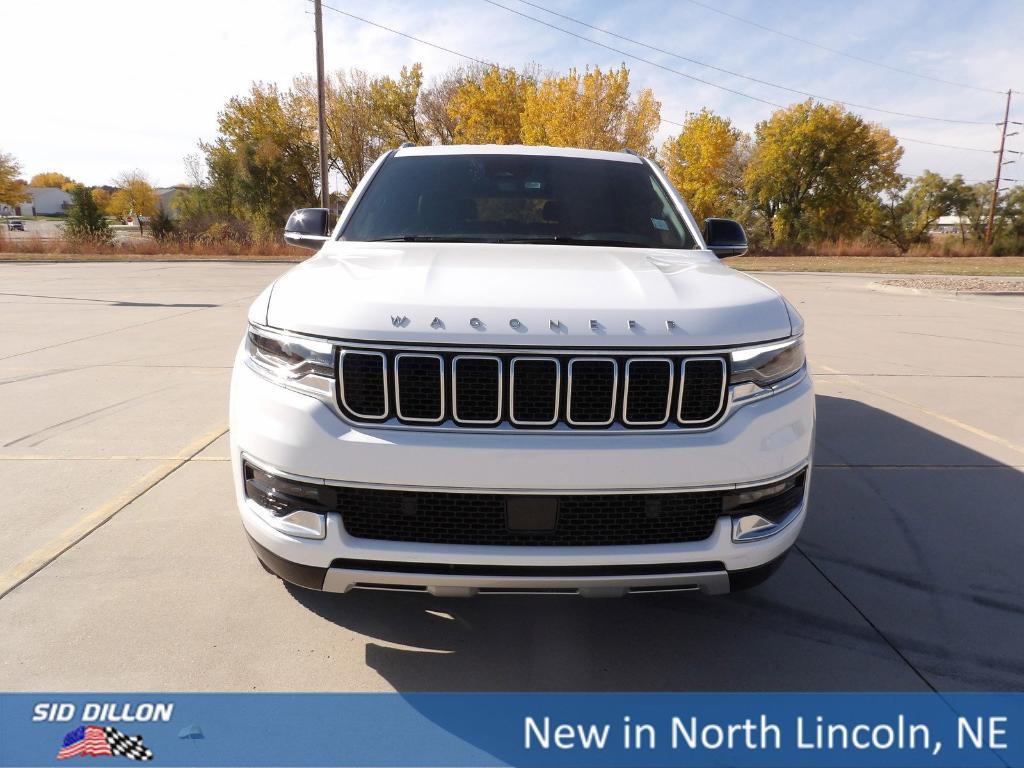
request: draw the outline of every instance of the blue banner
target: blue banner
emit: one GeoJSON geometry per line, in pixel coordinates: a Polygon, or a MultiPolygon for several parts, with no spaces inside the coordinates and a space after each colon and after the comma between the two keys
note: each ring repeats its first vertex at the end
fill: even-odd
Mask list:
{"type": "Polygon", "coordinates": [[[1024,694],[538,694],[530,693],[430,694],[39,694],[0,694],[0,766],[125,765],[135,762],[171,766],[744,766],[924,766],[962,768],[973,766],[1024,766],[1024,694]]]}

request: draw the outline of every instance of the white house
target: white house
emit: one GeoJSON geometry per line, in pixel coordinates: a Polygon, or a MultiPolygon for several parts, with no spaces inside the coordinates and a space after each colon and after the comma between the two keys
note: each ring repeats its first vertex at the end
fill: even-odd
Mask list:
{"type": "MultiPolygon", "coordinates": [[[[58,188],[42,187],[28,187],[26,191],[31,196],[31,206],[34,210],[35,215],[45,215],[64,214],[72,205],[72,196],[58,188]]],[[[28,206],[22,205],[19,215],[34,215],[26,210],[28,206]]]]}

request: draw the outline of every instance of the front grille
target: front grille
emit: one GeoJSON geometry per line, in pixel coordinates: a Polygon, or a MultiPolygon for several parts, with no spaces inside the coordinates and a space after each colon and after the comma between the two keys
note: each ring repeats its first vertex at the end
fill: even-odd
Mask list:
{"type": "Polygon", "coordinates": [[[372,489],[338,488],[338,505],[346,531],[354,537],[381,540],[443,544],[534,546],[589,546],[673,543],[702,541],[710,536],[723,509],[723,492],[718,491],[656,494],[567,495],[538,497],[520,497],[491,494],[389,491],[372,489]],[[528,505],[534,499],[558,510],[543,530],[526,530],[516,527],[509,511],[511,502],[528,505]]]}
{"type": "Polygon", "coordinates": [[[627,355],[475,353],[471,350],[427,352],[383,349],[377,350],[343,349],[339,355],[339,406],[344,415],[357,422],[406,424],[419,427],[446,426],[489,428],[508,426],[520,429],[546,429],[560,426],[576,429],[604,429],[619,425],[630,429],[701,428],[713,425],[725,412],[728,375],[727,356],[698,355],[632,356],[627,355]]]}

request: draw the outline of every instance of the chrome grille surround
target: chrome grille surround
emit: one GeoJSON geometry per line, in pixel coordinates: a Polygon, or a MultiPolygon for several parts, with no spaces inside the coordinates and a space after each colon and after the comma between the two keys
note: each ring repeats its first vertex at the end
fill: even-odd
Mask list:
{"type": "MultiPolygon", "coordinates": [[[[746,396],[735,398],[729,383],[728,349],[600,348],[494,347],[419,345],[332,340],[338,349],[338,383],[335,401],[329,403],[340,417],[352,424],[380,428],[489,432],[529,432],[553,434],[654,433],[700,432],[715,428],[737,407],[751,400],[746,396]],[[614,370],[610,421],[570,420],[571,391],[571,368],[582,362],[604,362],[614,370]],[[381,359],[388,395],[386,416],[354,413],[346,396],[344,362],[346,355],[372,354],[381,359]],[[437,382],[441,390],[441,415],[437,418],[424,419],[421,414],[401,410],[401,385],[397,380],[398,360],[409,357],[430,359],[438,366],[437,382]],[[640,363],[661,363],[669,373],[666,413],[657,421],[627,419],[631,374],[640,363]],[[717,409],[709,419],[678,421],[682,411],[682,376],[687,360],[714,360],[721,371],[720,381],[716,378],[717,409]],[[514,406],[516,372],[521,375],[535,362],[546,362],[553,367],[555,418],[549,418],[550,408],[541,417],[526,417],[514,406]],[[490,361],[497,369],[496,376],[477,367],[473,373],[478,394],[482,379],[497,383],[499,389],[486,419],[479,417],[481,398],[459,418],[459,361],[490,361]]],[[[662,374],[654,370],[647,375],[651,382],[644,389],[645,397],[661,399],[662,374]]],[[[653,409],[648,401],[643,408],[633,408],[635,412],[650,413],[653,409]]],[[[470,369],[466,365],[463,380],[469,382],[470,369]]],[[[601,385],[607,390],[607,372],[601,385]]],[[[798,383],[797,376],[787,386],[798,383]]],[[[588,411],[594,411],[593,398],[588,411]]]]}
{"type": "Polygon", "coordinates": [[[401,421],[429,424],[439,423],[444,420],[446,399],[445,384],[445,374],[446,364],[445,360],[440,354],[416,352],[400,352],[394,356],[394,392],[395,410],[398,417],[401,421]],[[437,417],[405,415],[401,406],[400,383],[401,378],[400,371],[402,360],[432,360],[437,362],[439,384],[438,399],[438,412],[437,417]]]}
{"type": "Polygon", "coordinates": [[[728,385],[728,365],[724,357],[712,356],[694,356],[684,358],[681,364],[682,373],[678,378],[680,391],[677,400],[677,409],[676,418],[680,424],[697,426],[715,421],[724,403],[728,385]],[[702,419],[684,419],[683,412],[686,394],[686,370],[691,364],[698,362],[718,362],[721,366],[722,384],[718,396],[718,405],[714,417],[702,419]]]}

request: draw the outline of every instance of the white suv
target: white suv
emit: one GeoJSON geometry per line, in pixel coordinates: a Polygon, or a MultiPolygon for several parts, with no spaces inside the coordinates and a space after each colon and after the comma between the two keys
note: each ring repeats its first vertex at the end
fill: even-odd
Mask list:
{"type": "Polygon", "coordinates": [[[720,263],[719,257],[746,251],[746,236],[736,222],[709,218],[703,232],[660,168],[635,154],[524,146],[405,146],[380,157],[358,186],[332,233],[325,208],[296,210],[285,229],[287,241],[319,249],[319,254],[286,273],[256,299],[236,362],[231,389],[231,450],[240,516],[258,557],[269,570],[298,586],[335,592],[359,588],[424,592],[444,596],[520,593],[606,594],[693,590],[719,594],[761,583],[794,544],[805,516],[814,432],[813,390],[804,359],[802,318],[777,291],[720,263]]]}

